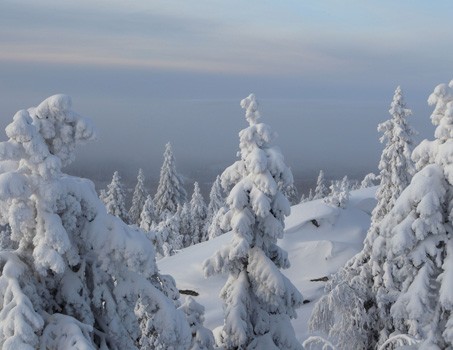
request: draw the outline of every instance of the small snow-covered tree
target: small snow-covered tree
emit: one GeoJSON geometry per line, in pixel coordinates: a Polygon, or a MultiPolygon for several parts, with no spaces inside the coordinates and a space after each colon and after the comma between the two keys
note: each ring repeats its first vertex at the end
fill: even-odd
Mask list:
{"type": "Polygon", "coordinates": [[[137,183],[135,187],[132,199],[132,204],[128,214],[131,225],[132,224],[140,225],[140,220],[141,222],[140,216],[142,212],[144,205],[148,195],[148,191],[146,190],[145,183],[145,178],[143,170],[139,168],[137,179],[137,183]]]}
{"type": "Polygon", "coordinates": [[[193,245],[193,234],[192,225],[191,210],[189,206],[189,203],[185,202],[178,210],[180,218],[180,234],[182,235],[183,239],[183,248],[193,245]]]}
{"type": "Polygon", "coordinates": [[[203,306],[196,302],[194,298],[187,296],[182,306],[180,307],[184,312],[188,321],[192,334],[192,341],[189,350],[209,350],[214,349],[215,344],[214,337],[211,331],[203,326],[205,309],[203,306]]]}
{"type": "Polygon", "coordinates": [[[42,102],[38,107],[19,111],[5,130],[10,140],[0,143],[0,225],[11,228],[10,238],[18,248],[0,249],[0,344],[3,349],[96,349],[186,349],[190,343],[190,331],[183,314],[175,308],[172,298],[176,297],[174,282],[170,277],[158,274],[153,246],[140,231],[132,229],[115,216],[109,215],[96,193],[93,182],[63,174],[61,169],[73,160],[76,146],[93,138],[95,134],[91,122],[72,111],[70,97],[56,94],[42,102]]]}
{"type": "Polygon", "coordinates": [[[282,192],[288,200],[292,206],[293,205],[298,204],[299,200],[299,195],[296,187],[293,183],[283,188],[282,187],[282,192]]]}
{"type": "Polygon", "coordinates": [[[225,201],[223,191],[221,185],[221,180],[220,176],[217,176],[211,188],[209,196],[209,204],[207,210],[207,219],[206,219],[209,223],[212,219],[219,209],[225,206],[225,201]]]}
{"type": "Polygon", "coordinates": [[[204,229],[207,216],[207,208],[199,187],[198,182],[195,182],[192,197],[190,203],[190,210],[192,235],[193,245],[207,240],[208,238],[204,229]]]}
{"type": "Polygon", "coordinates": [[[170,256],[175,254],[179,250],[183,248],[183,237],[180,233],[180,213],[177,211],[174,215],[168,213],[164,219],[158,224],[156,228],[157,234],[162,245],[163,256],[170,256]]]}
{"type": "Polygon", "coordinates": [[[207,214],[203,230],[203,234],[207,239],[211,239],[210,229],[212,225],[217,226],[212,222],[219,221],[215,219],[219,210],[226,206],[223,191],[221,185],[221,181],[220,176],[217,176],[211,188],[209,196],[209,202],[207,210],[207,214]]]}
{"type": "Polygon", "coordinates": [[[151,195],[148,194],[147,196],[140,215],[140,223],[139,227],[144,230],[146,231],[150,231],[156,223],[156,219],[154,202],[151,196],[151,195]]]}
{"type": "Polygon", "coordinates": [[[283,157],[278,148],[273,145],[274,134],[269,126],[261,122],[254,94],[241,101],[241,107],[246,110],[246,118],[250,126],[240,132],[240,159],[224,171],[221,177],[223,188],[231,188],[227,201],[229,210],[226,216],[231,225],[233,233],[231,243],[220,250],[210,259],[205,262],[204,269],[207,275],[223,272],[229,272],[228,279],[220,294],[224,301],[225,319],[220,341],[224,349],[301,349],[289,319],[296,317],[295,309],[302,304],[302,295],[279,270],[289,266],[287,255],[277,244],[277,239],[282,237],[284,228],[284,217],[290,214],[289,202],[279,189],[278,183],[289,184],[293,181],[290,169],[285,165],[283,157]]]}
{"type": "Polygon", "coordinates": [[[323,170],[320,170],[318,177],[313,199],[322,199],[328,196],[329,194],[329,188],[327,187],[325,178],[323,170]]]}
{"type": "Polygon", "coordinates": [[[370,173],[366,175],[365,176],[360,185],[361,190],[362,189],[370,187],[375,186],[375,181],[377,181],[379,177],[374,174],[375,173],[370,173]]]}
{"type": "Polygon", "coordinates": [[[186,200],[187,195],[183,185],[182,177],[177,173],[176,168],[175,160],[172,149],[171,144],[167,143],[165,147],[164,159],[160,174],[160,178],[156,194],[154,198],[154,201],[156,209],[156,214],[163,219],[166,215],[166,212],[173,214],[177,211],[178,205],[182,205],[186,200]]]}
{"type": "Polygon", "coordinates": [[[125,202],[125,193],[124,186],[121,181],[121,178],[117,170],[113,175],[111,183],[107,186],[107,190],[103,194],[102,199],[106,207],[108,213],[118,217],[124,221],[125,223],[129,223],[129,218],[128,213],[126,209],[125,202]]]}
{"type": "Polygon", "coordinates": [[[349,181],[346,175],[341,181],[337,180],[331,182],[330,191],[329,195],[324,198],[324,202],[332,207],[336,207],[344,209],[348,203],[350,194],[349,187],[349,181]]]}
{"type": "Polygon", "coordinates": [[[309,193],[307,199],[307,201],[311,201],[314,200],[314,194],[312,189],[310,187],[309,193]]]}

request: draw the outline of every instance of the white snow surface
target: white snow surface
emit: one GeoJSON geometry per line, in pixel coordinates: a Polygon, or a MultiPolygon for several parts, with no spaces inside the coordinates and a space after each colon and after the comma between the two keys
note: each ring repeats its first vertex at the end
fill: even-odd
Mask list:
{"type": "MultiPolygon", "coordinates": [[[[369,188],[352,191],[350,201],[345,209],[330,207],[321,200],[316,200],[299,204],[291,207],[291,215],[285,219],[285,237],[278,242],[279,246],[288,252],[291,267],[283,272],[301,292],[305,300],[310,301],[298,309],[298,318],[292,321],[298,340],[302,343],[309,336],[307,323],[315,303],[324,293],[325,282],[310,282],[311,279],[321,278],[333,274],[353,256],[362,249],[365,236],[370,224],[370,213],[376,202],[374,198],[376,187],[369,188]],[[316,220],[319,227],[315,226],[312,220],[316,220]]],[[[161,273],[172,275],[176,281],[177,287],[181,290],[193,290],[200,294],[194,299],[206,308],[204,326],[213,330],[223,325],[223,318],[222,301],[219,296],[220,292],[226,281],[227,275],[217,275],[205,279],[202,268],[203,262],[231,240],[231,232],[202,243],[191,246],[182,250],[178,254],[159,260],[158,265],[161,273]]]]}

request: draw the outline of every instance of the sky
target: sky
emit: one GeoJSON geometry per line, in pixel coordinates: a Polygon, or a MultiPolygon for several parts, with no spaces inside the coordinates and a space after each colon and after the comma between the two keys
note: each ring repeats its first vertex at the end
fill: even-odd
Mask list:
{"type": "Polygon", "coordinates": [[[67,171],[102,182],[110,178],[113,170],[118,169],[128,178],[135,178],[138,167],[143,167],[153,183],[157,179],[165,143],[172,142],[179,170],[186,176],[188,183],[198,180],[203,184],[211,182],[217,173],[234,161],[238,147],[237,132],[247,126],[238,102],[252,92],[256,93],[264,119],[279,135],[278,142],[298,181],[312,180],[320,169],[325,169],[327,177],[358,176],[376,169],[382,147],[378,142],[377,124],[387,119],[389,106],[396,86],[401,84],[409,107],[413,110],[412,123],[419,132],[419,139],[432,138],[433,128],[429,120],[430,108],[425,101],[435,86],[452,79],[453,43],[453,1],[385,0],[378,1],[290,0],[275,1],[261,0],[164,0],[140,0],[132,1],[106,0],[52,1],[1,0],[0,5],[0,128],[4,129],[17,110],[36,105],[45,98],[56,93],[66,93],[72,97],[74,110],[93,119],[99,131],[99,140],[81,149],[76,161],[67,171]]]}

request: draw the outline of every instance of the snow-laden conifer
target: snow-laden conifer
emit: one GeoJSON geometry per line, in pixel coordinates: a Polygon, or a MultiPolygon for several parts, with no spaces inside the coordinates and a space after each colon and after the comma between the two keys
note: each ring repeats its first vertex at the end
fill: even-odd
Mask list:
{"type": "Polygon", "coordinates": [[[11,227],[10,239],[17,245],[18,249],[1,249],[0,255],[0,343],[3,349],[96,349],[165,349],[172,348],[185,349],[190,343],[190,332],[183,314],[175,309],[174,302],[166,296],[175,296],[171,278],[158,274],[153,246],[140,231],[132,229],[115,216],[109,215],[96,193],[92,181],[62,174],[61,168],[71,162],[77,145],[93,138],[95,134],[91,123],[71,110],[71,99],[63,95],[55,95],[42,102],[38,107],[19,111],[6,129],[9,140],[0,144],[0,225],[11,227]]]}
{"type": "Polygon", "coordinates": [[[282,187],[282,192],[288,200],[291,205],[294,205],[299,203],[299,194],[296,187],[294,183],[293,183],[289,185],[283,188],[282,187]]]}
{"type": "Polygon", "coordinates": [[[231,227],[227,219],[225,219],[225,216],[228,211],[228,207],[221,207],[217,212],[213,218],[208,228],[207,229],[208,239],[211,239],[219,236],[231,230],[231,227]]]}
{"type": "MultiPolygon", "coordinates": [[[[378,127],[379,131],[385,132],[380,142],[387,142],[379,164],[380,174],[380,185],[376,195],[378,202],[372,214],[371,225],[366,237],[363,250],[348,262],[326,287],[331,291],[315,306],[311,321],[311,328],[325,331],[331,337],[336,339],[339,349],[348,349],[352,347],[372,348],[378,343],[384,343],[390,336],[401,333],[410,333],[408,328],[395,324],[410,323],[398,316],[400,321],[390,311],[399,309],[395,304],[403,285],[396,286],[395,279],[398,269],[414,277],[416,273],[408,267],[415,263],[423,272],[432,271],[433,266],[428,257],[436,251],[421,244],[418,253],[408,257],[408,249],[419,239],[431,232],[435,234],[442,230],[434,222],[439,219],[432,211],[440,195],[439,188],[440,181],[430,174],[418,175],[407,189],[413,169],[412,162],[409,157],[412,144],[411,137],[414,133],[405,120],[410,114],[402,99],[401,88],[396,89],[390,112],[392,118],[378,127]],[[427,199],[424,203],[426,211],[420,214],[423,209],[414,200],[409,198],[415,189],[431,193],[432,203],[427,199]],[[419,214],[423,220],[431,221],[431,224],[421,224],[422,220],[415,220],[419,214]],[[338,318],[346,313],[352,314],[356,317],[338,318]],[[431,183],[431,189],[427,191],[427,183],[431,183]],[[408,263],[417,255],[418,260],[408,263]],[[429,259],[420,258],[424,254],[429,259]],[[332,323],[332,327],[324,326],[332,323]],[[413,225],[416,221],[420,226],[413,225]]],[[[415,306],[420,298],[428,297],[425,301],[431,300],[426,289],[411,300],[415,306]]],[[[419,309],[429,318],[432,310],[422,307],[418,304],[419,309]]],[[[419,159],[427,159],[426,152],[417,152],[425,155],[419,159]]],[[[438,238],[430,238],[428,246],[438,238]]],[[[419,283],[435,282],[419,279],[419,283]]],[[[417,149],[423,149],[424,142],[417,149]]],[[[409,320],[407,312],[404,317],[409,320]]],[[[406,281],[405,288],[410,284],[406,281]]]]}
{"type": "Polygon", "coordinates": [[[322,199],[328,196],[329,194],[329,189],[327,185],[326,184],[325,176],[323,170],[320,170],[318,177],[313,199],[322,199]]]}
{"type": "Polygon", "coordinates": [[[179,250],[183,248],[183,241],[184,237],[180,234],[180,212],[178,211],[173,214],[167,213],[166,217],[156,226],[156,232],[159,237],[159,241],[162,246],[163,256],[170,256],[175,254],[179,250]]]}
{"type": "Polygon", "coordinates": [[[179,210],[178,208],[180,219],[180,234],[182,235],[183,239],[183,247],[187,247],[193,245],[193,232],[192,227],[193,227],[191,215],[191,210],[189,204],[190,203],[185,202],[179,210]]]}
{"type": "Polygon", "coordinates": [[[163,164],[161,168],[160,177],[158,186],[154,201],[157,215],[163,219],[167,212],[173,214],[177,211],[178,205],[182,205],[186,200],[187,195],[183,185],[182,177],[177,173],[176,168],[175,160],[172,149],[171,144],[167,143],[165,147],[164,158],[163,164]]]}
{"type": "Polygon", "coordinates": [[[214,221],[219,221],[218,217],[216,218],[218,211],[226,206],[223,190],[221,186],[221,179],[218,175],[211,188],[209,196],[209,202],[207,210],[207,216],[205,222],[204,229],[204,235],[207,239],[211,238],[210,230],[214,230],[214,227],[218,227],[218,223],[214,223],[214,221]]]}
{"type": "Polygon", "coordinates": [[[132,204],[128,214],[131,225],[132,224],[140,225],[140,216],[142,212],[144,205],[148,195],[148,191],[146,190],[145,183],[145,176],[143,170],[139,168],[137,179],[137,183],[135,187],[132,199],[132,204]]]}
{"type": "Polygon", "coordinates": [[[337,180],[331,182],[330,191],[329,195],[324,198],[324,202],[332,207],[336,207],[344,209],[349,201],[350,192],[349,188],[350,184],[346,175],[341,181],[337,180]]]}
{"type": "Polygon", "coordinates": [[[214,337],[211,331],[203,326],[205,309],[203,306],[196,302],[194,298],[187,296],[182,306],[180,307],[184,312],[188,321],[192,334],[192,341],[189,350],[210,350],[214,349],[215,344],[214,337]]]}
{"type": "Polygon", "coordinates": [[[240,155],[241,159],[225,170],[222,176],[222,184],[224,188],[232,188],[226,202],[230,208],[226,215],[231,225],[233,233],[231,243],[220,250],[210,259],[205,262],[204,269],[207,275],[223,272],[229,272],[228,279],[220,294],[225,304],[225,322],[220,336],[221,345],[228,349],[246,348],[255,349],[301,349],[289,319],[296,317],[295,309],[302,304],[302,295],[279,270],[289,266],[287,255],[277,244],[277,239],[282,237],[284,228],[284,217],[290,214],[289,202],[279,189],[278,183],[289,185],[293,179],[289,168],[285,165],[283,157],[278,148],[273,146],[274,134],[268,125],[261,123],[254,94],[241,101],[241,107],[246,110],[246,118],[250,126],[240,132],[240,155]]]}
{"type": "Polygon", "coordinates": [[[373,173],[368,173],[364,178],[360,184],[360,188],[362,189],[370,187],[375,186],[375,181],[376,181],[380,178],[373,173]]]}
{"type": "Polygon", "coordinates": [[[144,230],[148,231],[152,230],[153,227],[156,222],[157,216],[156,218],[154,202],[151,196],[151,195],[148,194],[147,196],[140,215],[140,222],[139,227],[144,230]]]}
{"type": "Polygon", "coordinates": [[[129,223],[129,216],[125,204],[125,193],[124,186],[122,183],[121,178],[117,170],[113,175],[111,183],[107,186],[107,190],[102,193],[102,199],[106,207],[108,213],[112,215],[116,216],[123,220],[125,223],[129,223]]]}
{"type": "Polygon", "coordinates": [[[190,203],[190,210],[192,235],[193,245],[207,240],[208,239],[206,233],[204,229],[207,216],[207,208],[203,197],[200,190],[199,186],[197,182],[195,182],[192,197],[190,203]]]}

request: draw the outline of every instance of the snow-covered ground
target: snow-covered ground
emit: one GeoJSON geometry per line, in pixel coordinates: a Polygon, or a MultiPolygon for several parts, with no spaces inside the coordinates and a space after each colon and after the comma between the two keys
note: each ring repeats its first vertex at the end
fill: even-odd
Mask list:
{"type": "MultiPolygon", "coordinates": [[[[297,205],[292,207],[291,214],[285,221],[286,225],[285,236],[278,244],[288,252],[291,265],[284,273],[302,293],[305,300],[309,301],[298,310],[298,318],[292,321],[298,338],[301,342],[307,338],[307,322],[315,303],[323,293],[325,282],[311,282],[310,280],[330,275],[339,269],[348,259],[361,250],[363,241],[370,223],[370,214],[375,204],[374,195],[376,188],[352,191],[350,200],[346,209],[328,207],[321,199],[297,205]]],[[[227,244],[231,237],[231,232],[212,240],[186,248],[173,256],[162,259],[158,263],[161,273],[173,275],[179,289],[187,289],[195,291],[200,295],[194,298],[206,308],[206,316],[205,326],[213,330],[223,324],[222,302],[219,296],[220,291],[226,280],[226,276],[217,276],[205,278],[202,269],[203,262],[217,251],[222,245],[227,244]]]]}

